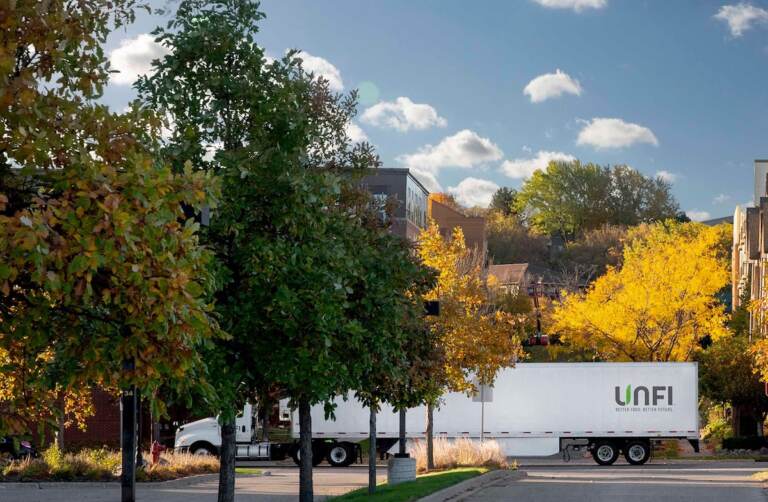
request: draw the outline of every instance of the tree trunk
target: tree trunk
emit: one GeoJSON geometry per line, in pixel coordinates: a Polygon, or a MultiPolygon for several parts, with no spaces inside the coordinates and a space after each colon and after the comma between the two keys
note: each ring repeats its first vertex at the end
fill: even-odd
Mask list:
{"type": "Polygon", "coordinates": [[[219,475],[218,502],[234,502],[235,492],[235,460],[236,438],[236,422],[234,417],[226,419],[221,425],[220,471],[219,475]]]}
{"type": "Polygon", "coordinates": [[[376,434],[376,407],[372,405],[369,409],[369,440],[370,444],[369,451],[369,467],[368,472],[369,476],[368,483],[368,494],[370,495],[374,494],[376,487],[376,465],[377,457],[376,434]]]}
{"type": "Polygon", "coordinates": [[[435,470],[434,459],[433,424],[433,412],[434,408],[433,403],[429,402],[427,406],[427,412],[426,421],[427,421],[426,428],[427,456],[427,471],[435,470]]]}
{"type": "Polygon", "coordinates": [[[300,443],[300,483],[299,502],[313,502],[313,482],[312,477],[313,461],[310,404],[307,398],[300,398],[299,403],[300,443]]]}
{"type": "Polygon", "coordinates": [[[64,433],[65,429],[64,422],[64,411],[62,406],[62,415],[58,417],[57,422],[57,430],[55,436],[55,443],[59,450],[63,451],[65,447],[64,433]]]}
{"type": "Polygon", "coordinates": [[[261,396],[262,398],[259,407],[259,412],[262,428],[262,441],[269,441],[270,425],[270,419],[272,407],[272,403],[268,395],[268,392],[266,392],[261,396]]]}
{"type": "Polygon", "coordinates": [[[409,456],[406,452],[406,412],[405,408],[399,409],[399,449],[398,456],[403,457],[403,458],[409,456]]]}

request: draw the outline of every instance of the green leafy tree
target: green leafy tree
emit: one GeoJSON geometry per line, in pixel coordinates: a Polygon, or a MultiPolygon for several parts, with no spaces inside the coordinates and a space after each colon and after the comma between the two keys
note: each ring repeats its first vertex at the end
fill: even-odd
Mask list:
{"type": "Polygon", "coordinates": [[[240,0],[205,1],[189,0],[180,3],[176,17],[155,33],[170,53],[155,65],[154,75],[137,83],[142,102],[168,119],[173,128],[164,152],[175,167],[190,162],[196,167],[214,173],[222,185],[221,201],[204,236],[216,254],[216,308],[229,339],[220,341],[213,349],[218,367],[211,367],[221,399],[216,403],[222,422],[222,459],[219,500],[233,500],[234,410],[257,389],[277,389],[299,408],[301,436],[301,500],[310,500],[312,459],[310,407],[351,390],[370,391],[363,372],[378,357],[402,361],[402,333],[394,328],[413,306],[406,293],[422,273],[400,242],[367,224],[366,200],[356,188],[357,177],[378,164],[378,158],[368,144],[352,145],[344,130],[356,110],[356,96],[331,93],[327,82],[302,71],[300,54],[290,53],[281,60],[268,61],[254,39],[262,16],[255,1],[240,0]]]}
{"type": "Polygon", "coordinates": [[[713,342],[697,355],[700,366],[700,384],[702,395],[721,405],[731,405],[731,426],[736,436],[758,435],[758,424],[763,424],[768,413],[768,397],[766,397],[764,384],[760,381],[749,335],[749,287],[747,287],[741,304],[732,313],[728,323],[729,335],[713,342]]]}
{"type": "Polygon", "coordinates": [[[548,237],[532,232],[514,216],[507,215],[499,211],[492,211],[486,217],[486,230],[488,254],[489,258],[494,264],[527,263],[542,265],[547,264],[549,260],[548,237]]]}
{"type": "Polygon", "coordinates": [[[517,216],[516,206],[517,190],[506,187],[500,187],[494,194],[490,204],[489,209],[493,211],[498,211],[507,216],[517,216]]]}
{"type": "Polygon", "coordinates": [[[602,167],[591,163],[583,164],[578,161],[570,162],[553,162],[543,171],[537,171],[524,184],[516,198],[516,209],[525,217],[532,228],[546,234],[555,234],[567,241],[572,240],[583,232],[606,224],[625,225],[629,226],[644,222],[662,221],[676,216],[680,210],[670,191],[670,184],[659,178],[647,178],[628,166],[602,167]]]}

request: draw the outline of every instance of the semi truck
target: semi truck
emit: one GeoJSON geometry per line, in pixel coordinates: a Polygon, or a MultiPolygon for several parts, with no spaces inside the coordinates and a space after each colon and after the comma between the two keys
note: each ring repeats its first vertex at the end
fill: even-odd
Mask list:
{"type": "MultiPolygon", "coordinates": [[[[629,464],[642,465],[650,459],[653,440],[669,439],[686,440],[698,451],[699,427],[698,400],[698,369],[696,363],[522,363],[500,371],[492,385],[477,385],[475,393],[446,393],[434,413],[433,430],[435,437],[497,440],[507,456],[518,457],[563,454],[566,459],[574,452],[588,451],[599,465],[612,465],[622,454],[629,464]]],[[[335,399],[335,419],[326,419],[323,405],[312,406],[313,462],[318,463],[325,459],[333,466],[350,466],[360,455],[359,442],[368,437],[369,411],[351,395],[335,399]]],[[[287,410],[283,401],[280,408],[287,419],[290,414],[290,441],[255,441],[256,431],[251,405],[247,405],[237,422],[237,459],[276,460],[292,457],[298,464],[298,422],[296,412],[287,410]]],[[[221,443],[218,424],[214,417],[183,425],[176,433],[175,448],[200,454],[216,454],[221,443]]],[[[383,451],[394,449],[399,437],[399,414],[385,404],[377,415],[377,440],[383,451]]],[[[407,410],[406,437],[409,442],[425,438],[425,406],[407,410]]]]}

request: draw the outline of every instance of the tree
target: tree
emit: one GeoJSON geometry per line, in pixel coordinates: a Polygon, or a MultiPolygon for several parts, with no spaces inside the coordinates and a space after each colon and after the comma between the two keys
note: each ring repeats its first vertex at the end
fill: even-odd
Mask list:
{"type": "MultiPolygon", "coordinates": [[[[24,3],[5,19],[0,59],[2,102],[0,227],[0,346],[11,355],[10,364],[3,368],[4,389],[15,389],[8,382],[17,377],[23,379],[26,395],[4,394],[12,409],[35,412],[47,408],[61,416],[53,396],[70,395],[92,384],[128,390],[132,400],[137,388],[148,396],[162,385],[186,387],[200,362],[196,348],[216,330],[203,295],[209,285],[207,267],[209,253],[198,243],[197,224],[186,216],[182,208],[196,209],[215,202],[215,187],[202,172],[178,176],[156,160],[152,148],[158,124],[152,115],[135,110],[118,116],[96,102],[109,73],[102,46],[111,28],[133,21],[134,1],[85,0],[24,3]],[[35,366],[34,372],[23,370],[35,366]]],[[[133,447],[129,444],[122,449],[124,498],[133,499],[133,447]]],[[[162,401],[153,402],[154,411],[162,411],[162,401]]],[[[0,430],[19,424],[4,422],[0,430]]]]}
{"type": "Polygon", "coordinates": [[[586,284],[605,273],[609,267],[618,267],[622,256],[623,242],[627,234],[627,228],[619,225],[604,225],[598,228],[585,231],[577,239],[566,243],[565,249],[557,259],[558,264],[564,276],[574,275],[579,283],[586,284]]]}
{"type": "MultiPolygon", "coordinates": [[[[455,228],[450,239],[444,239],[435,223],[431,222],[427,229],[423,230],[419,239],[419,252],[424,264],[439,271],[437,285],[425,298],[440,301],[440,316],[433,318],[430,322],[444,353],[444,363],[439,373],[434,376],[436,389],[447,389],[451,391],[469,391],[475,389],[471,381],[474,376],[482,384],[491,383],[499,369],[512,366],[522,353],[515,320],[513,316],[497,309],[493,306],[482,268],[484,258],[475,250],[468,250],[460,227],[455,228]]],[[[440,393],[436,393],[428,403],[427,432],[428,450],[428,468],[434,468],[431,453],[432,410],[440,393]]]]}
{"type": "Polygon", "coordinates": [[[544,236],[530,232],[515,216],[510,216],[498,211],[491,211],[486,218],[487,245],[489,258],[496,264],[519,263],[529,263],[543,265],[549,261],[548,239],[544,236]]]}
{"type": "Polygon", "coordinates": [[[508,217],[517,215],[516,206],[517,190],[506,187],[500,187],[494,194],[490,204],[489,209],[493,211],[497,211],[508,217]]]}
{"type": "Polygon", "coordinates": [[[568,242],[584,231],[597,228],[605,224],[625,225],[629,226],[644,222],[651,222],[674,218],[679,210],[678,206],[671,194],[669,184],[659,178],[649,179],[627,166],[602,167],[591,163],[582,165],[579,161],[567,162],[552,161],[545,171],[536,171],[524,184],[516,198],[516,209],[529,223],[533,229],[546,234],[556,234],[568,242]]]}
{"type": "Polygon", "coordinates": [[[624,248],[621,268],[609,267],[607,273],[593,282],[586,294],[567,294],[554,313],[555,329],[569,343],[592,350],[601,360],[662,361],[685,361],[690,359],[699,347],[700,341],[708,335],[713,341],[726,335],[725,314],[715,295],[728,283],[727,260],[724,251],[729,232],[729,226],[711,227],[693,223],[683,224],[670,221],[639,228],[630,233],[624,248]]]}
{"type": "Polygon", "coordinates": [[[730,404],[732,408],[732,425],[735,436],[763,435],[760,430],[768,412],[768,398],[765,394],[765,388],[756,372],[755,360],[750,350],[750,345],[747,335],[732,333],[716,341],[697,356],[700,366],[700,384],[702,395],[719,404],[730,404]]]}
{"type": "Polygon", "coordinates": [[[356,387],[356,397],[370,409],[369,456],[369,493],[374,493],[376,484],[376,415],[382,402],[400,403],[414,397],[409,389],[410,369],[422,356],[420,340],[427,334],[417,327],[422,324],[423,296],[434,284],[434,275],[420,263],[404,240],[388,233],[385,228],[368,228],[362,238],[368,237],[369,243],[359,242],[359,248],[364,254],[360,256],[363,273],[357,285],[353,286],[352,298],[355,302],[352,312],[366,333],[366,351],[353,357],[360,371],[360,380],[356,387]]]}
{"type": "Polygon", "coordinates": [[[310,407],[351,390],[372,392],[363,373],[378,356],[401,361],[402,333],[393,328],[413,305],[406,294],[423,273],[399,241],[367,223],[369,199],[356,189],[357,177],[380,164],[369,144],[352,145],[344,129],[356,111],[356,94],[340,95],[330,92],[327,81],[304,73],[299,53],[290,53],[282,59],[268,62],[254,38],[262,16],[256,2],[245,0],[181,1],[175,18],[155,35],[171,52],[155,65],[154,75],[137,83],[142,101],[174,125],[164,152],[175,167],[191,162],[195,167],[215,173],[222,186],[221,201],[204,236],[216,254],[217,281],[216,309],[230,338],[219,342],[213,351],[215,379],[221,398],[216,404],[222,421],[222,455],[219,500],[233,500],[234,410],[257,390],[275,389],[299,408],[301,436],[301,500],[312,500],[312,460],[310,407]],[[269,364],[252,364],[269,354],[269,364]]]}

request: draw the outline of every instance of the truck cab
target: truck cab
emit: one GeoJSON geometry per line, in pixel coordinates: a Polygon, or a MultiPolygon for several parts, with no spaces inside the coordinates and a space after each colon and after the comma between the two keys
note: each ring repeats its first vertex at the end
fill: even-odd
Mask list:
{"type": "MultiPolygon", "coordinates": [[[[295,463],[299,464],[299,446],[298,441],[291,439],[289,433],[287,441],[259,440],[255,405],[248,403],[236,418],[236,458],[240,460],[267,461],[277,461],[292,457],[295,463]]],[[[174,449],[180,452],[187,452],[197,455],[219,455],[221,446],[221,431],[217,418],[210,417],[185,424],[178,428],[175,436],[174,449]]],[[[340,467],[352,464],[361,454],[359,445],[348,442],[340,442],[327,438],[313,439],[313,463],[318,464],[325,459],[333,466],[340,467]]],[[[279,404],[279,422],[290,423],[291,413],[285,400],[279,404]]]]}

